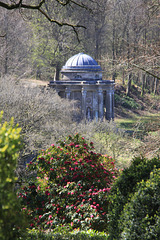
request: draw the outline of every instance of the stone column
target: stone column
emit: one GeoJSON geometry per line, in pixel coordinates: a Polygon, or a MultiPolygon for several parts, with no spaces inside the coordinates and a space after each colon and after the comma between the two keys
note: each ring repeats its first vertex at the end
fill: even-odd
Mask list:
{"type": "Polygon", "coordinates": [[[103,98],[103,91],[102,87],[98,87],[98,115],[99,119],[103,120],[104,113],[103,98]]]}
{"type": "Polygon", "coordinates": [[[110,120],[114,118],[113,107],[114,101],[113,103],[114,95],[114,91],[111,89],[107,89],[106,92],[106,119],[110,121],[110,120]]]}
{"type": "Polygon", "coordinates": [[[81,91],[82,95],[82,110],[81,108],[82,112],[82,118],[85,119],[86,117],[86,98],[87,92],[84,87],[83,87],[81,91]]]}
{"type": "Polygon", "coordinates": [[[95,120],[98,121],[98,91],[94,91],[93,94],[93,118],[97,119],[95,120]]]}
{"type": "Polygon", "coordinates": [[[70,99],[71,92],[70,88],[66,87],[65,90],[65,94],[67,99],[70,99]]]}

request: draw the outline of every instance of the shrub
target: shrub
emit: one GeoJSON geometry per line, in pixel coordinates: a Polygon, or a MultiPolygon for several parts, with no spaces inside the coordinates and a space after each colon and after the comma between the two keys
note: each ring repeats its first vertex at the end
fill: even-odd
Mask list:
{"type": "Polygon", "coordinates": [[[115,94],[115,105],[118,106],[116,105],[120,104],[124,107],[128,109],[141,109],[141,105],[136,102],[135,101],[134,99],[130,97],[125,95],[121,95],[115,94]]]}
{"type": "MultiPolygon", "coordinates": [[[[21,231],[24,223],[19,204],[18,205],[16,194],[14,191],[14,188],[16,179],[14,171],[15,171],[17,158],[17,152],[20,147],[20,131],[21,129],[17,127],[13,127],[13,119],[11,119],[10,123],[5,122],[4,124],[0,124],[0,239],[2,240],[17,239],[21,235],[21,231]]],[[[2,119],[2,112],[0,118],[0,123],[2,119]]]]}
{"type": "Polygon", "coordinates": [[[59,136],[63,135],[63,132],[68,132],[67,129],[72,122],[73,113],[72,108],[72,104],[68,101],[61,98],[51,89],[43,88],[39,86],[33,87],[31,84],[23,82],[17,80],[12,77],[7,77],[3,78],[0,78],[0,90],[1,94],[0,109],[4,109],[4,119],[8,121],[12,115],[16,121],[22,129],[21,135],[23,135],[24,147],[24,152],[29,153],[37,150],[50,145],[52,143],[51,139],[57,138],[59,136]]]}
{"type": "Polygon", "coordinates": [[[137,184],[143,180],[145,181],[149,179],[150,174],[154,167],[159,168],[160,168],[160,164],[159,157],[148,160],[142,157],[138,157],[134,159],[129,167],[125,169],[117,180],[113,185],[110,195],[110,200],[111,204],[109,206],[109,227],[110,239],[119,239],[119,235],[121,230],[119,228],[119,220],[124,208],[125,204],[130,201],[130,197],[133,195],[136,190],[137,186],[137,184]]]}
{"type": "Polygon", "coordinates": [[[129,202],[125,206],[119,222],[119,227],[121,230],[121,238],[119,239],[124,239],[128,240],[133,239],[133,240],[140,239],[146,239],[150,240],[155,239],[160,239],[160,168],[154,170],[150,175],[150,179],[146,181],[142,180],[142,182],[138,184],[136,191],[129,202]]]}
{"type": "Polygon", "coordinates": [[[103,230],[106,226],[108,199],[108,194],[110,191],[111,184],[114,180],[117,174],[117,170],[115,169],[113,160],[109,157],[93,152],[93,143],[88,144],[82,136],[77,135],[70,136],[65,140],[59,142],[59,146],[52,145],[50,148],[45,151],[43,150],[36,160],[30,163],[28,166],[29,171],[35,171],[36,174],[30,182],[24,186],[19,195],[23,200],[24,210],[30,217],[30,227],[47,229],[49,228],[53,229],[58,225],[66,225],[68,224],[73,228],[87,229],[92,228],[98,230],[103,230]]]}

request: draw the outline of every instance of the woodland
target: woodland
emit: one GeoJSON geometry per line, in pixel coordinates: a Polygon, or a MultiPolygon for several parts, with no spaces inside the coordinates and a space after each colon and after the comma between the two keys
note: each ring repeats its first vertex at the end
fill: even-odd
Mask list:
{"type": "Polygon", "coordinates": [[[159,156],[160,152],[160,86],[159,82],[160,60],[160,0],[51,0],[0,0],[0,144],[0,218],[0,238],[5,240],[14,239],[71,239],[78,240],[85,239],[102,240],[159,239],[160,235],[160,170],[159,156]],[[59,97],[48,85],[49,80],[60,79],[60,69],[72,55],[83,52],[93,57],[103,69],[103,79],[113,79],[115,83],[115,120],[110,122],[106,121],[85,121],[78,122],[79,114],[78,109],[73,111],[73,102],[59,97]]]}

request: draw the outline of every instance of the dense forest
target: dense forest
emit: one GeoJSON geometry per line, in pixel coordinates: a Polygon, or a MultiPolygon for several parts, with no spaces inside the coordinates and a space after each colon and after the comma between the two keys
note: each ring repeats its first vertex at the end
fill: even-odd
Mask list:
{"type": "Polygon", "coordinates": [[[75,1],[70,0],[60,1],[37,1],[32,1],[4,1],[0,1],[0,20],[1,24],[0,29],[0,70],[1,76],[6,74],[18,76],[20,78],[30,77],[45,80],[58,79],[60,70],[67,59],[78,52],[84,52],[96,59],[104,71],[104,78],[111,79],[121,79],[123,83],[127,78],[127,94],[129,95],[132,80],[139,85],[143,94],[145,88],[152,92],[157,93],[158,89],[159,73],[159,51],[160,25],[159,10],[160,4],[158,0],[137,0],[133,1],[127,0],[86,0],[85,3],[81,0],[75,1]]]}

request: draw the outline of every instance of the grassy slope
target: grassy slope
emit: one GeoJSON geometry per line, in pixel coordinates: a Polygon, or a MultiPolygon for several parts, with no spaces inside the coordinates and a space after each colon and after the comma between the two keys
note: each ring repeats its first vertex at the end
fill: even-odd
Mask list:
{"type": "Polygon", "coordinates": [[[140,139],[141,143],[137,149],[137,153],[142,154],[149,158],[156,156],[160,153],[160,99],[160,95],[154,96],[151,94],[146,93],[144,96],[141,96],[140,88],[136,86],[132,86],[130,97],[131,101],[130,102],[128,97],[126,100],[125,93],[126,88],[118,83],[115,88],[116,101],[115,102],[115,122],[118,127],[125,129],[129,136],[135,139],[140,139]]]}

